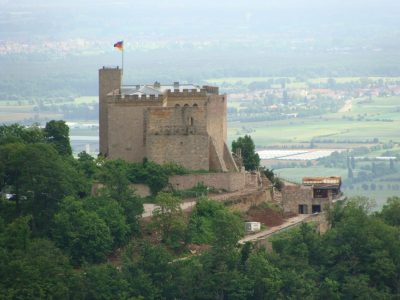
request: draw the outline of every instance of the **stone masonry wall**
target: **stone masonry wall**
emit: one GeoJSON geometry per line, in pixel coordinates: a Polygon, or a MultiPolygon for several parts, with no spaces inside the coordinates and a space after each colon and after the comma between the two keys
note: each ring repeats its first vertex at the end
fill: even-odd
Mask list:
{"type": "Polygon", "coordinates": [[[200,169],[209,170],[209,139],[206,130],[206,117],[204,108],[200,107],[163,107],[161,108],[151,108],[146,110],[145,118],[146,128],[146,135],[145,139],[146,147],[146,157],[151,160],[161,164],[162,163],[173,161],[189,169],[196,170],[200,169]]]}
{"type": "Polygon", "coordinates": [[[204,174],[200,174],[178,175],[169,177],[169,182],[172,186],[174,188],[178,190],[184,190],[189,189],[195,186],[199,183],[202,182],[204,185],[218,189],[222,189],[231,192],[236,191],[244,189],[245,185],[245,173],[205,173],[204,174]]]}
{"type": "Polygon", "coordinates": [[[313,192],[310,187],[306,187],[299,185],[292,185],[288,186],[284,186],[282,190],[282,202],[284,213],[292,213],[297,214],[299,211],[299,205],[303,204],[308,205],[310,212],[312,201],[313,196],[313,192]]]}
{"type": "Polygon", "coordinates": [[[312,214],[312,205],[321,205],[321,211],[326,210],[327,206],[331,205],[332,201],[332,194],[329,190],[328,195],[330,196],[327,198],[313,198],[313,186],[293,185],[286,185],[282,190],[282,202],[283,208],[285,213],[299,213],[299,205],[307,205],[308,210],[308,214],[312,214]]]}
{"type": "Polygon", "coordinates": [[[108,113],[107,94],[116,89],[120,87],[121,83],[121,77],[122,73],[121,69],[115,68],[107,68],[103,67],[103,68],[99,70],[99,119],[100,153],[104,155],[108,155],[108,124],[109,126],[108,117],[108,113]]]}
{"type": "Polygon", "coordinates": [[[248,211],[252,206],[257,206],[261,204],[262,203],[268,202],[272,202],[271,191],[268,189],[264,189],[260,191],[254,191],[246,195],[243,195],[239,197],[233,197],[229,198],[224,201],[223,201],[226,206],[233,210],[244,212],[248,211]]]}
{"type": "Polygon", "coordinates": [[[145,107],[125,104],[121,105],[117,104],[109,104],[108,111],[109,134],[108,132],[109,153],[108,157],[111,159],[122,159],[135,162],[141,162],[145,156],[145,150],[143,138],[144,126],[144,111],[145,107]]]}
{"type": "Polygon", "coordinates": [[[224,150],[224,144],[227,138],[226,121],[226,95],[210,95],[207,104],[207,131],[213,140],[217,151],[220,157],[223,158],[224,150]]]}

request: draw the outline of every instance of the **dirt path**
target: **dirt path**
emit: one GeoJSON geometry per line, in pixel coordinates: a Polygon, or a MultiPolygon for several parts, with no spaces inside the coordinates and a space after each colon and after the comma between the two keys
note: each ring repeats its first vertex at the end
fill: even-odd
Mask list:
{"type": "Polygon", "coordinates": [[[351,111],[352,107],[352,101],[350,98],[348,101],[347,99],[344,105],[338,112],[341,113],[347,112],[351,111]]]}
{"type": "Polygon", "coordinates": [[[240,244],[245,244],[243,243],[255,241],[260,239],[264,239],[269,236],[282,230],[296,225],[302,222],[311,216],[309,215],[298,215],[298,216],[291,218],[287,219],[284,223],[278,226],[275,226],[263,231],[245,237],[240,240],[239,241],[240,244]]]}
{"type": "MultiPolygon", "coordinates": [[[[248,195],[248,194],[259,190],[255,188],[248,187],[243,190],[234,192],[230,192],[221,194],[209,194],[207,197],[214,200],[219,201],[223,201],[228,199],[232,197],[236,197],[248,195]]],[[[189,198],[191,199],[186,199],[181,205],[181,209],[184,211],[188,211],[192,209],[193,209],[196,204],[196,198],[189,198]]],[[[142,214],[142,218],[151,217],[154,209],[158,206],[154,204],[145,203],[144,206],[144,213],[142,214]]]]}

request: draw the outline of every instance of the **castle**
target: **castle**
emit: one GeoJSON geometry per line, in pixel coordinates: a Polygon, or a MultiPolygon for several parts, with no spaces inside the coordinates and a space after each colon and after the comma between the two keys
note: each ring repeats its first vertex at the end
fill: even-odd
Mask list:
{"type": "Polygon", "coordinates": [[[190,170],[203,170],[219,172],[239,172],[238,168],[226,143],[227,137],[227,95],[220,95],[217,87],[175,83],[171,85],[162,85],[157,82],[151,85],[121,86],[122,72],[120,68],[109,68],[103,67],[99,72],[99,112],[100,134],[100,153],[109,159],[122,159],[133,162],[141,162],[146,158],[157,163],[175,162],[190,170]]]}

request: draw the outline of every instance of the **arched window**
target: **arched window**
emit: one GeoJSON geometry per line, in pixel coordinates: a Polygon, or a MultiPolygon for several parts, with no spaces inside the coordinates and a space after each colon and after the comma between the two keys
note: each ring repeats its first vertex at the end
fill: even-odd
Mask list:
{"type": "Polygon", "coordinates": [[[187,107],[190,106],[186,103],[185,105],[184,103],[184,107],[187,107]]]}
{"type": "Polygon", "coordinates": [[[197,103],[195,103],[194,102],[193,107],[198,107],[197,103]]]}
{"type": "Polygon", "coordinates": [[[180,107],[180,104],[176,104],[175,107],[180,107]]]}

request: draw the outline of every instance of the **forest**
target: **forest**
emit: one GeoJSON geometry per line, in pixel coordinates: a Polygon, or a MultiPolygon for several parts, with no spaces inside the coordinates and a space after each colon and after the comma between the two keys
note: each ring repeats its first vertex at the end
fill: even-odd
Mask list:
{"type": "Polygon", "coordinates": [[[400,290],[400,198],[390,198],[380,212],[371,212],[370,200],[356,197],[329,210],[328,217],[331,228],[323,235],[319,234],[312,224],[304,224],[297,228],[275,236],[270,240],[272,250],[250,244],[238,245],[238,239],[243,236],[243,222],[239,214],[231,211],[222,204],[201,197],[191,214],[183,213],[179,205],[182,200],[174,194],[163,191],[168,174],[181,174],[187,171],[175,165],[159,165],[146,161],[140,164],[131,164],[121,161],[107,161],[81,153],[77,159],[72,156],[69,141],[69,130],[63,121],[49,121],[44,128],[9,125],[0,125],[0,189],[2,193],[0,204],[0,299],[398,299],[400,290]],[[144,201],[129,188],[130,182],[142,182],[150,184],[155,203],[160,206],[151,219],[141,218],[144,201]],[[90,193],[93,182],[104,184],[96,194],[90,193]],[[193,254],[188,247],[194,244],[202,246],[203,251],[193,254]]]}

